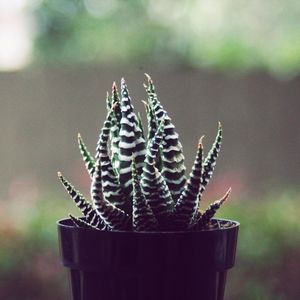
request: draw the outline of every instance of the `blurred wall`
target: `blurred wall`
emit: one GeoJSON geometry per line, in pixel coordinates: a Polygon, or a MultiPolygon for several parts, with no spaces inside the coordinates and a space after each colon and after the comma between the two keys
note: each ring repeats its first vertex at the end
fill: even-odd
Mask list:
{"type": "Polygon", "coordinates": [[[235,76],[228,76],[217,73],[195,71],[187,69],[163,70],[142,67],[130,70],[126,69],[99,68],[80,69],[32,69],[15,73],[0,73],[0,125],[1,147],[0,195],[4,198],[15,179],[33,175],[41,186],[57,185],[56,171],[61,170],[75,183],[81,181],[73,176],[84,169],[79,167],[80,155],[77,149],[77,132],[81,133],[93,153],[97,138],[105,116],[105,95],[113,80],[119,81],[122,75],[126,79],[136,108],[145,116],[143,106],[139,100],[147,98],[142,84],[145,80],[144,72],[150,73],[156,85],[160,99],[174,121],[184,147],[187,165],[190,169],[196,149],[197,139],[205,133],[205,149],[209,149],[216,133],[218,120],[222,122],[224,129],[224,140],[222,152],[216,170],[216,182],[220,185],[230,185],[241,195],[247,192],[265,191],[270,189],[274,191],[299,183],[300,175],[299,167],[300,129],[299,123],[300,109],[300,77],[288,81],[280,81],[261,73],[235,76]]]}

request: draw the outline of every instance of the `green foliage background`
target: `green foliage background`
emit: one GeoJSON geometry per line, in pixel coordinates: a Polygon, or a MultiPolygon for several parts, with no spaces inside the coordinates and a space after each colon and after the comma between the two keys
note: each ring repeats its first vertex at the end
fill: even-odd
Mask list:
{"type": "Polygon", "coordinates": [[[88,65],[96,63],[105,64],[112,64],[137,65],[145,63],[158,63],[168,65],[185,65],[197,68],[213,68],[225,71],[265,70],[278,75],[292,76],[298,73],[300,69],[300,6],[297,0],[278,1],[274,0],[259,1],[223,0],[219,1],[201,0],[166,1],[134,0],[99,0],[45,0],[33,2],[31,9],[35,17],[36,25],[35,62],[58,64],[81,64],[88,65]]]}

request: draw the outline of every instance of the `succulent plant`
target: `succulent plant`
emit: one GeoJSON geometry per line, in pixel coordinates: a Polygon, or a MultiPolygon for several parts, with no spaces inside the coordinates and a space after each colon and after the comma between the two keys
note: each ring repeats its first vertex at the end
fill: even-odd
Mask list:
{"type": "Polygon", "coordinates": [[[58,175],[60,180],[71,197],[83,214],[82,219],[69,215],[75,226],[104,230],[162,231],[191,230],[200,230],[214,226],[213,216],[230,194],[231,189],[219,200],[212,203],[205,211],[201,212],[199,206],[202,195],[212,176],[221,145],[222,137],[222,127],[220,122],[215,140],[205,159],[203,153],[203,135],[199,141],[195,161],[188,179],[186,178],[183,151],[178,135],[170,118],[158,99],[152,79],[146,74],[148,84],[144,84],[148,97],[148,102],[144,101],[148,123],[147,138],[144,130],[140,116],[135,113],[125,80],[121,79],[121,95],[119,95],[116,83],[113,83],[111,95],[107,93],[106,101],[107,115],[98,140],[95,158],[91,155],[79,133],[78,138],[79,148],[91,179],[91,202],[86,200],[63,176],[59,171],[58,175]]]}

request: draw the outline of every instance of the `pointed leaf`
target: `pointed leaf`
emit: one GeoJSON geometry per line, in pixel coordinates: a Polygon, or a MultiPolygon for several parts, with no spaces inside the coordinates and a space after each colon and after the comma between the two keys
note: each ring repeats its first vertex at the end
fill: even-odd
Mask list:
{"type": "Polygon", "coordinates": [[[143,104],[144,102],[147,117],[148,125],[148,133],[147,140],[148,142],[152,140],[157,130],[158,125],[157,124],[156,118],[151,107],[147,102],[143,101],[143,104]]]}
{"type": "Polygon", "coordinates": [[[135,163],[132,164],[133,187],[133,229],[136,231],[152,231],[158,229],[158,224],[153,212],[150,207],[146,201],[145,197],[141,190],[140,183],[140,179],[136,169],[135,163]]]}
{"type": "Polygon", "coordinates": [[[222,137],[222,127],[220,121],[219,123],[218,132],[213,145],[204,161],[203,167],[202,182],[201,192],[202,194],[213,174],[214,168],[216,164],[216,160],[220,151],[221,147],[222,137]]]}
{"type": "Polygon", "coordinates": [[[214,216],[217,211],[221,206],[228,198],[231,192],[231,188],[229,188],[225,195],[220,199],[212,203],[201,216],[197,224],[197,227],[200,228],[207,226],[210,221],[214,216]]]}
{"type": "Polygon", "coordinates": [[[66,190],[77,206],[81,211],[85,217],[87,222],[87,223],[100,229],[104,229],[105,227],[100,217],[90,203],[72,186],[63,176],[60,172],[58,172],[58,176],[61,182],[66,190]]]}
{"type": "Polygon", "coordinates": [[[114,114],[117,120],[117,122],[119,125],[120,127],[120,123],[122,116],[120,105],[120,97],[118,91],[117,86],[115,82],[113,82],[112,89],[112,105],[115,105],[114,114]]]}
{"type": "Polygon", "coordinates": [[[145,140],[144,130],[141,116],[139,112],[138,111],[137,118],[138,122],[138,126],[140,129],[141,130],[141,134],[144,140],[145,140]]]}
{"type": "Polygon", "coordinates": [[[165,122],[164,133],[162,153],[162,159],[163,167],[162,172],[174,200],[177,200],[182,192],[186,181],[184,159],[182,146],[180,142],[179,143],[179,138],[171,119],[166,112],[161,104],[158,100],[154,85],[152,80],[150,76],[146,74],[148,81],[148,86],[144,85],[148,94],[149,103],[155,115],[158,123],[164,116],[165,122]]]}
{"type": "Polygon", "coordinates": [[[120,122],[122,117],[121,113],[120,104],[120,99],[116,83],[114,82],[112,86],[112,105],[114,105],[114,114],[112,115],[111,122],[112,123],[110,132],[111,146],[112,165],[116,173],[119,175],[120,162],[119,161],[119,146],[120,138],[119,134],[121,126],[120,122]]]}
{"type": "Polygon", "coordinates": [[[185,229],[189,228],[192,224],[192,222],[198,210],[199,204],[199,198],[201,184],[202,166],[202,160],[203,150],[202,141],[203,137],[201,137],[198,144],[198,148],[194,164],[191,171],[190,176],[185,187],[176,204],[173,217],[175,225],[178,227],[185,229]]]}
{"type": "Polygon", "coordinates": [[[119,181],[114,171],[110,157],[109,156],[108,149],[109,131],[110,133],[112,115],[114,114],[113,107],[108,113],[100,134],[99,139],[97,145],[97,152],[96,156],[99,160],[101,169],[101,181],[103,192],[104,198],[112,204],[119,208],[124,208],[125,203],[125,199],[121,190],[119,181]]]}
{"type": "Polygon", "coordinates": [[[145,195],[147,202],[151,208],[155,216],[158,220],[160,224],[165,221],[170,214],[173,208],[174,203],[169,192],[166,184],[161,174],[155,166],[156,162],[156,159],[163,136],[164,124],[162,120],[157,131],[150,143],[148,143],[145,161],[142,176],[142,190],[145,195]]]}
{"type": "Polygon", "coordinates": [[[93,226],[86,221],[82,219],[76,217],[70,214],[69,215],[69,216],[72,221],[76,227],[84,228],[88,228],[92,229],[101,230],[98,227],[94,226],[93,226]]]}
{"type": "Polygon", "coordinates": [[[94,159],[88,150],[79,132],[78,134],[78,143],[81,154],[87,170],[91,178],[92,178],[95,168],[95,163],[94,159]]]}
{"type": "Polygon", "coordinates": [[[92,182],[91,187],[91,194],[93,201],[95,207],[97,212],[106,225],[110,228],[114,230],[125,230],[129,228],[130,222],[130,217],[122,210],[118,208],[104,199],[102,190],[101,177],[101,168],[100,161],[97,161],[95,171],[92,182]]]}
{"type": "Polygon", "coordinates": [[[134,111],[128,91],[128,89],[124,79],[122,77],[121,86],[121,109],[122,117],[120,123],[121,123],[119,148],[120,169],[120,173],[119,180],[123,190],[126,196],[132,199],[132,178],[131,165],[132,159],[134,156],[137,166],[138,173],[141,173],[145,154],[145,141],[142,136],[142,132],[138,125],[137,118],[134,111]]]}

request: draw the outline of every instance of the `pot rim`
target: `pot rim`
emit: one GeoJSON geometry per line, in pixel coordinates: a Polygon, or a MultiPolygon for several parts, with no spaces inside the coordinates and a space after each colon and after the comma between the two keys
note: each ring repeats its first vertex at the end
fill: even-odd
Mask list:
{"type": "Polygon", "coordinates": [[[240,223],[236,221],[228,219],[218,218],[213,218],[213,220],[229,222],[231,223],[229,227],[223,228],[218,228],[199,230],[193,230],[165,231],[140,231],[118,230],[113,230],[109,231],[107,230],[97,230],[89,228],[85,228],[77,227],[73,225],[65,224],[72,220],[69,218],[64,218],[62,219],[61,219],[56,222],[58,226],[62,228],[69,229],[74,228],[80,232],[97,232],[115,234],[122,234],[122,233],[126,234],[139,235],[143,234],[152,235],[158,235],[177,234],[198,233],[210,232],[225,231],[231,230],[240,226],[240,223]]]}

